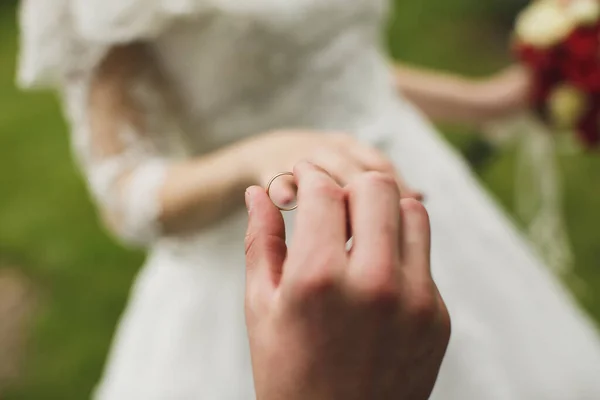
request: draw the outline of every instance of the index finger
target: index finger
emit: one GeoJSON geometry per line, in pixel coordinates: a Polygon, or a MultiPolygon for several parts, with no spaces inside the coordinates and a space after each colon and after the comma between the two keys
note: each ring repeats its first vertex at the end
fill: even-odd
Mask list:
{"type": "Polygon", "coordinates": [[[297,260],[306,260],[305,265],[310,265],[310,256],[335,253],[333,254],[345,257],[345,250],[347,230],[347,218],[345,192],[326,171],[308,162],[301,162],[294,169],[294,173],[298,187],[296,225],[294,236],[290,249],[290,256],[297,260]]]}

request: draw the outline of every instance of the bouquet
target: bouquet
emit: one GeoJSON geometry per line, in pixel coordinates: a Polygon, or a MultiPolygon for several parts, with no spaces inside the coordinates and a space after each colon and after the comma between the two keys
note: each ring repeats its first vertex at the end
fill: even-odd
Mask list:
{"type": "Polygon", "coordinates": [[[554,132],[566,132],[574,135],[586,150],[600,147],[600,0],[537,0],[521,13],[517,19],[515,37],[515,49],[518,58],[530,72],[532,81],[531,101],[536,114],[554,132]]]}
{"type": "Polygon", "coordinates": [[[534,0],[517,18],[513,44],[517,58],[529,73],[531,80],[531,108],[525,114],[491,127],[494,137],[518,138],[520,142],[515,191],[517,212],[528,227],[530,237],[546,263],[558,273],[568,272],[574,262],[562,212],[562,195],[560,173],[557,161],[557,150],[583,149],[588,151],[600,148],[600,0],[534,0]]]}

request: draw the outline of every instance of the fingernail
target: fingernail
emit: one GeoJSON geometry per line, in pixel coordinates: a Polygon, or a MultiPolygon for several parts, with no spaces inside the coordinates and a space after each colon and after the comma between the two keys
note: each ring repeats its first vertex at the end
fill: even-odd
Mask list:
{"type": "Polygon", "coordinates": [[[251,212],[252,204],[252,200],[251,195],[249,190],[248,188],[245,192],[245,199],[246,207],[249,214],[251,212]]]}

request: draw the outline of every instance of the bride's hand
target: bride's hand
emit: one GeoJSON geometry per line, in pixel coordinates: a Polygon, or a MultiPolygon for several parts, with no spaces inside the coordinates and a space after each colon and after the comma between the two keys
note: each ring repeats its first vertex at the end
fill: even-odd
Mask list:
{"type": "Polygon", "coordinates": [[[532,79],[528,71],[521,66],[517,65],[507,68],[487,79],[476,84],[476,94],[475,101],[486,106],[489,117],[486,122],[503,119],[511,116],[530,107],[530,98],[532,79]]]}
{"type": "MultiPolygon", "coordinates": [[[[396,177],[402,196],[415,198],[421,201],[421,194],[409,188],[392,163],[379,151],[354,139],[349,135],[341,133],[329,133],[300,130],[285,130],[271,132],[252,138],[245,146],[250,176],[253,182],[265,187],[273,176],[278,173],[292,170],[299,161],[306,160],[318,166],[329,173],[341,186],[346,186],[362,173],[368,171],[375,171],[390,174],[396,177]]],[[[294,188],[289,185],[277,185],[277,199],[283,203],[294,198],[294,188]]]]}

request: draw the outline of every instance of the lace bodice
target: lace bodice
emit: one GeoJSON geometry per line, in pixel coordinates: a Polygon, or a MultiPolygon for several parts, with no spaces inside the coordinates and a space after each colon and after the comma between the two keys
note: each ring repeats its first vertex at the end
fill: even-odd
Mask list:
{"type": "Polygon", "coordinates": [[[273,129],[301,127],[328,130],[342,130],[358,133],[373,128],[374,114],[383,112],[387,99],[396,98],[380,46],[381,25],[387,4],[386,0],[260,0],[239,2],[232,0],[125,0],[58,0],[51,5],[42,0],[26,0],[21,8],[22,51],[19,81],[25,87],[49,85],[61,90],[73,133],[73,144],[95,197],[104,208],[111,211],[121,235],[129,241],[148,244],[160,237],[161,230],[157,220],[161,210],[157,198],[170,162],[178,158],[206,153],[247,136],[273,129]],[[155,93],[148,75],[140,73],[127,81],[131,95],[138,101],[144,117],[143,124],[123,119],[110,143],[93,140],[88,112],[90,101],[89,84],[98,72],[98,65],[111,46],[135,40],[147,42],[178,101],[176,113],[155,93]]]}
{"type": "Polygon", "coordinates": [[[357,115],[362,115],[371,105],[355,93],[369,94],[375,86],[372,79],[381,79],[378,49],[380,33],[381,10],[377,6],[381,1],[328,1],[289,1],[290,6],[262,10],[258,15],[236,14],[215,15],[175,26],[154,43],[165,68],[185,100],[187,119],[193,128],[202,127],[202,136],[215,140],[217,145],[251,134],[276,127],[301,126],[341,129],[357,115]],[[191,55],[182,60],[181,54],[191,55]]]}

